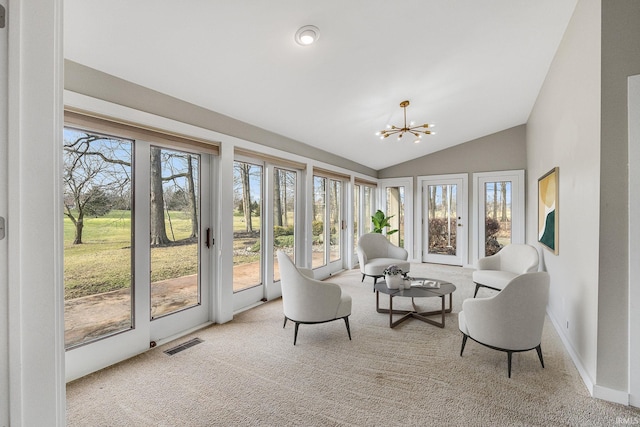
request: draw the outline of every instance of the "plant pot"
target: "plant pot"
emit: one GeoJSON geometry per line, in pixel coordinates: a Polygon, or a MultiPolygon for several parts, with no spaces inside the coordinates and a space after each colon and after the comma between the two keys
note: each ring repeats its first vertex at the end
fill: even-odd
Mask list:
{"type": "Polygon", "coordinates": [[[389,289],[398,289],[401,283],[402,284],[403,283],[403,279],[401,275],[385,275],[385,280],[386,284],[389,289]]]}

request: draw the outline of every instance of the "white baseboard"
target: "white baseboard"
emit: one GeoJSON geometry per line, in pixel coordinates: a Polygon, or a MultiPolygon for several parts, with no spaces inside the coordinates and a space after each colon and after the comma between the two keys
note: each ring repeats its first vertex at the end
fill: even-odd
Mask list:
{"type": "Polygon", "coordinates": [[[630,403],[630,398],[629,393],[620,390],[616,390],[601,386],[595,384],[585,368],[570,342],[564,334],[559,322],[554,317],[547,309],[547,313],[554,327],[570,356],[589,392],[592,397],[628,406],[630,403]]]}
{"type": "Polygon", "coordinates": [[[629,393],[622,391],[612,389],[597,385],[595,385],[593,391],[592,396],[596,398],[628,406],[630,404],[629,397],[629,393]]]}
{"type": "Polygon", "coordinates": [[[591,396],[593,396],[594,387],[594,383],[580,359],[565,335],[564,334],[559,322],[555,318],[547,308],[547,313],[556,331],[569,354],[591,396]]]}

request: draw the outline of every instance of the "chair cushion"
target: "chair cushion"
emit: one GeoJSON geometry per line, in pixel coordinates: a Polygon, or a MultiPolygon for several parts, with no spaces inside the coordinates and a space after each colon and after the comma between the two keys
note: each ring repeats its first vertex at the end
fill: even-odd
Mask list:
{"type": "Polygon", "coordinates": [[[506,271],[490,270],[475,270],[472,275],[472,279],[474,283],[485,285],[493,288],[502,289],[514,278],[520,274],[518,274],[506,271]]]}
{"type": "Polygon", "coordinates": [[[410,263],[399,259],[391,258],[376,258],[372,259],[369,259],[367,263],[364,267],[363,273],[370,276],[382,276],[385,269],[391,265],[396,265],[404,272],[408,272],[410,269],[410,263]]]}

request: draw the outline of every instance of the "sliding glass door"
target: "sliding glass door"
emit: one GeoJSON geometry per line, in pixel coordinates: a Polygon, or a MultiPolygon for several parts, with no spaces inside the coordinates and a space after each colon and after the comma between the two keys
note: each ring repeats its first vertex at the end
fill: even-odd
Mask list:
{"type": "Polygon", "coordinates": [[[206,152],[106,134],[66,126],[64,130],[64,222],[65,335],[67,374],[69,380],[143,351],[158,342],[208,322],[209,316],[212,264],[210,230],[212,222],[210,188],[212,155],[206,152]]]}
{"type": "Polygon", "coordinates": [[[202,218],[210,218],[209,203],[202,204],[203,188],[208,190],[209,174],[209,156],[167,147],[149,146],[150,167],[149,184],[150,189],[149,216],[150,241],[149,245],[150,283],[150,311],[152,340],[160,340],[208,321],[210,287],[201,285],[209,281],[211,239],[211,228],[209,220],[202,225],[202,218]]]}

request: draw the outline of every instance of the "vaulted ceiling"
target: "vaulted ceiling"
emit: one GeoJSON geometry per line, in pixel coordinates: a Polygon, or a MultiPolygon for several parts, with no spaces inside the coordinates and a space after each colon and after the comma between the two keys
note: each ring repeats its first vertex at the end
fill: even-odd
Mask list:
{"type": "Polygon", "coordinates": [[[64,33],[65,58],[355,161],[377,170],[525,123],[576,4],[576,0],[237,0],[195,0],[180,2],[161,0],[65,0],[64,33]],[[416,145],[410,137],[380,139],[373,134],[388,124],[401,125],[403,121],[400,101],[410,100],[406,119],[436,124],[437,135],[426,136],[416,145]],[[293,40],[296,30],[307,23],[320,28],[320,39],[311,46],[300,46],[293,40]]]}

